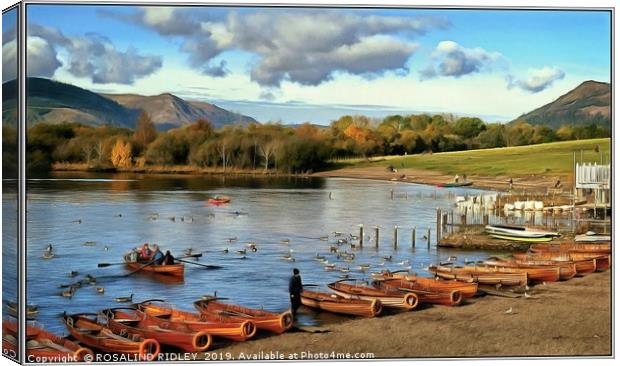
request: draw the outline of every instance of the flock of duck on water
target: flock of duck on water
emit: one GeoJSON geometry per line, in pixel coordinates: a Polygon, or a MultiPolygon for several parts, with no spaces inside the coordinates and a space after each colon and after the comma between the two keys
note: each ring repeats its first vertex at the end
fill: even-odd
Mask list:
{"type": "MultiPolygon", "coordinates": [[[[390,255],[382,257],[381,262],[374,265],[363,263],[351,268],[356,259],[359,237],[336,231],[329,245],[329,253],[315,255],[313,259],[321,265],[325,271],[340,271],[339,280],[326,285],[330,292],[313,291],[317,285],[305,284],[301,296],[301,303],[310,309],[352,316],[375,317],[386,311],[409,311],[427,305],[457,306],[470,299],[484,293],[502,296],[532,298],[527,292],[531,284],[568,280],[574,277],[610,269],[611,243],[589,243],[535,244],[526,252],[474,262],[465,261],[465,265],[456,265],[457,258],[451,255],[446,261],[425,268],[434,277],[423,277],[411,272],[412,267],[409,260],[398,261],[390,255]],[[372,267],[384,269],[387,263],[399,265],[401,270],[391,271],[386,269],[370,273],[370,281],[361,281],[351,277],[350,271],[366,274],[372,267]]],[[[204,352],[220,344],[223,340],[239,342],[251,339],[258,331],[278,334],[288,331],[294,324],[293,313],[288,309],[279,313],[245,307],[227,302],[216,296],[204,296],[194,302],[195,312],[180,310],[168,302],[154,299],[135,303],[132,294],[114,298],[124,306],[102,309],[94,313],[63,314],[63,320],[70,337],[60,337],[34,325],[29,325],[26,332],[28,355],[75,361],[92,360],[93,353],[116,353],[135,356],[143,360],[152,360],[164,349],[189,352],[204,352]]],[[[158,265],[125,260],[121,263],[133,270],[124,277],[139,272],[182,278],[184,265],[189,263],[215,270],[220,267],[183,260],[187,258],[198,259],[203,255],[188,247],[173,265],[158,265]]],[[[3,344],[6,349],[16,349],[17,323],[11,320],[3,322],[3,344]]],[[[71,298],[82,285],[96,285],[98,280],[89,274],[82,279],[66,286],[60,295],[71,298]]],[[[246,248],[234,251],[244,259],[247,254],[259,251],[256,242],[246,242],[246,248]]],[[[27,308],[28,320],[35,319],[39,309],[33,304],[27,308]]],[[[295,261],[292,248],[281,258],[286,261],[295,261]]],[[[51,244],[43,255],[54,256],[51,244]]],[[[290,245],[290,239],[282,239],[281,244],[290,245]]],[[[104,293],[104,287],[95,287],[97,292],[104,293]]],[[[71,277],[79,276],[79,272],[71,271],[71,277]]],[[[330,236],[324,236],[321,240],[330,242],[330,236]]],[[[232,244],[238,240],[234,237],[227,240],[232,244]]],[[[106,267],[114,264],[104,263],[98,267],[106,267]]]]}

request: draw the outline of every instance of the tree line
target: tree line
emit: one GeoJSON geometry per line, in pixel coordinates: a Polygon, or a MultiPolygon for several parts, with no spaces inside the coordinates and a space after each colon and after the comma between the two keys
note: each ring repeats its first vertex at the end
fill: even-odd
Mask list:
{"type": "MultiPolygon", "coordinates": [[[[595,124],[583,126],[563,126],[555,130],[543,125],[531,125],[524,121],[517,121],[507,124],[487,123],[476,117],[456,118],[450,115],[392,115],[379,120],[363,116],[343,116],[325,127],[306,123],[296,126],[287,126],[275,123],[225,126],[216,130],[208,120],[201,119],[192,124],[162,132],[157,131],[149,115],[143,112],[139,117],[134,130],[105,125],[94,127],[71,123],[54,125],[38,124],[29,128],[27,134],[27,167],[30,173],[49,172],[53,163],[77,163],[86,164],[93,169],[115,169],[120,170],[153,166],[173,166],[186,165],[203,169],[209,168],[224,171],[235,169],[292,173],[306,173],[326,168],[331,161],[355,157],[367,158],[384,155],[397,155],[525,145],[567,140],[584,139],[610,136],[610,130],[595,124]]],[[[16,133],[7,126],[3,128],[3,160],[11,161],[13,153],[8,150],[16,133]]]]}

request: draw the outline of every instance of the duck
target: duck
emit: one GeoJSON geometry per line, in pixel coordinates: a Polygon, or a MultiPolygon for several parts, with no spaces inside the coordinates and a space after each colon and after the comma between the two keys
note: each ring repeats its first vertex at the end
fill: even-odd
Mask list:
{"type": "Polygon", "coordinates": [[[229,249],[227,248],[226,247],[223,251],[223,253],[229,253],[229,249]]]}
{"type": "Polygon", "coordinates": [[[290,239],[284,239],[280,241],[280,242],[284,244],[288,244],[290,243],[290,239]]]}
{"type": "Polygon", "coordinates": [[[319,237],[319,240],[324,241],[328,241],[329,239],[329,237],[327,236],[326,236],[319,237]]]}
{"type": "Polygon", "coordinates": [[[314,259],[320,261],[320,260],[324,260],[325,258],[325,256],[320,255],[317,253],[314,257],[314,259]]]}
{"type": "Polygon", "coordinates": [[[226,240],[230,243],[236,242],[237,241],[237,237],[231,237],[226,240]]]}
{"type": "Polygon", "coordinates": [[[106,291],[105,290],[104,287],[97,287],[96,289],[97,293],[102,294],[106,291]]]}
{"type": "Polygon", "coordinates": [[[116,297],[114,300],[117,302],[123,303],[126,302],[132,302],[133,300],[133,293],[128,297],[116,297]]]}
{"type": "Polygon", "coordinates": [[[237,254],[241,254],[245,255],[247,251],[245,250],[247,249],[242,249],[244,250],[236,250],[236,251],[237,254]]]}
{"type": "Polygon", "coordinates": [[[61,292],[61,296],[69,298],[72,298],[75,292],[75,288],[74,286],[70,286],[69,289],[61,292]]]}
{"type": "Polygon", "coordinates": [[[392,255],[388,255],[390,256],[385,256],[382,258],[386,261],[392,261],[392,255]]]}
{"type": "Polygon", "coordinates": [[[405,260],[397,263],[399,265],[404,265],[402,266],[407,265],[409,264],[409,260],[405,260]]]}
{"type": "Polygon", "coordinates": [[[80,219],[76,219],[78,220],[73,220],[72,223],[76,223],[81,224],[82,222],[82,220],[80,219]]]}
{"type": "Polygon", "coordinates": [[[188,248],[184,250],[184,254],[187,256],[191,256],[193,251],[193,249],[192,248],[188,248]]]}

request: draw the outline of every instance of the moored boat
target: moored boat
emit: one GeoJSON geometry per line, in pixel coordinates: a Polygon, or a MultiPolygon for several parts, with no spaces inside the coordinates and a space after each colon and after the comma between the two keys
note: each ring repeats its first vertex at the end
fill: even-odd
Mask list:
{"type": "Polygon", "coordinates": [[[434,304],[448,306],[457,306],[461,304],[463,298],[461,293],[456,290],[449,292],[435,292],[414,282],[397,279],[383,279],[379,280],[376,280],[372,283],[375,288],[388,289],[415,293],[418,297],[420,303],[434,304]]]}
{"type": "Polygon", "coordinates": [[[531,252],[573,252],[577,253],[579,252],[586,253],[611,254],[611,244],[539,244],[537,245],[533,245],[529,248],[531,252]]]}
{"type": "Polygon", "coordinates": [[[528,282],[528,276],[526,272],[512,271],[508,271],[497,268],[490,268],[467,266],[462,267],[454,266],[440,266],[429,266],[428,271],[438,277],[446,279],[452,279],[469,282],[473,281],[482,284],[488,284],[495,285],[499,284],[509,286],[525,286],[528,282]]]}
{"type": "Polygon", "coordinates": [[[347,284],[341,281],[328,284],[328,288],[336,294],[345,298],[354,299],[359,299],[371,301],[374,300],[380,300],[383,307],[403,310],[412,310],[416,308],[419,302],[417,294],[407,293],[401,291],[385,289],[378,289],[370,287],[347,284]]]}
{"type": "Polygon", "coordinates": [[[429,289],[429,291],[438,292],[446,292],[459,291],[464,298],[470,298],[475,296],[478,291],[478,286],[477,282],[471,281],[446,280],[435,278],[431,278],[421,277],[413,274],[398,272],[383,271],[379,273],[373,274],[373,278],[398,279],[405,280],[419,284],[429,289]]]}
{"type": "Polygon", "coordinates": [[[485,226],[486,233],[504,235],[516,237],[532,238],[551,237],[560,236],[559,232],[554,232],[542,230],[534,228],[524,227],[520,226],[498,225],[489,225],[485,226]]]}
{"type": "Polygon", "coordinates": [[[171,322],[167,325],[154,322],[145,314],[136,309],[128,308],[115,308],[111,309],[105,309],[100,312],[107,320],[107,326],[116,333],[127,333],[138,334],[145,338],[151,338],[156,340],[161,344],[175,347],[186,352],[203,352],[209,349],[212,343],[212,336],[205,331],[194,331],[186,327],[180,327],[171,322]]]}
{"type": "Polygon", "coordinates": [[[164,302],[155,300],[150,300],[137,304],[133,304],[136,308],[150,316],[152,321],[158,324],[164,324],[168,322],[173,322],[182,324],[195,331],[205,331],[213,336],[229,339],[235,341],[244,341],[253,337],[256,332],[256,327],[252,321],[248,320],[240,320],[220,316],[204,314],[200,314],[174,309],[164,302]]]}
{"type": "Polygon", "coordinates": [[[184,276],[184,264],[180,263],[169,265],[158,265],[131,261],[129,253],[123,257],[123,259],[127,267],[134,271],[138,271],[160,275],[164,276],[169,276],[182,279],[184,276]]]}
{"type": "MultiPolygon", "coordinates": [[[[63,337],[58,336],[38,327],[28,325],[26,329],[26,355],[37,359],[58,360],[55,362],[77,362],[84,361],[85,356],[93,357],[93,352],[88,348],[82,347],[76,343],[63,337]]],[[[3,335],[3,348],[9,350],[16,352],[17,348],[18,326],[16,322],[12,321],[4,321],[2,325],[3,335]]]]}
{"type": "Polygon", "coordinates": [[[140,360],[147,361],[155,359],[160,351],[160,344],[156,340],[148,338],[146,339],[137,334],[128,332],[122,336],[115,333],[97,320],[98,314],[84,314],[67,315],[63,315],[63,320],[71,336],[81,343],[89,347],[103,352],[107,352],[139,356],[140,360]]]}
{"type": "Polygon", "coordinates": [[[459,182],[443,183],[439,183],[435,186],[442,188],[462,187],[470,186],[474,184],[474,182],[473,181],[469,181],[467,182],[459,182]]]}
{"type": "Polygon", "coordinates": [[[520,261],[515,259],[511,260],[490,259],[484,261],[484,264],[492,266],[509,267],[529,269],[546,268],[559,268],[559,280],[567,280],[573,278],[577,273],[574,263],[570,262],[542,261],[520,261]]]}
{"type": "Polygon", "coordinates": [[[596,271],[596,261],[593,259],[587,259],[577,260],[571,259],[570,255],[563,255],[555,253],[546,253],[542,252],[540,253],[517,253],[513,254],[513,257],[518,260],[528,261],[533,260],[549,260],[563,262],[570,262],[575,264],[575,268],[577,272],[577,276],[583,276],[596,271]]]}
{"type": "Polygon", "coordinates": [[[525,242],[535,242],[533,243],[542,242],[548,242],[552,240],[554,238],[546,236],[538,237],[528,237],[516,236],[505,234],[495,234],[491,233],[490,236],[497,239],[525,242]]]}
{"type": "Polygon", "coordinates": [[[193,303],[195,307],[201,314],[210,314],[233,318],[242,321],[250,320],[255,324],[257,328],[276,333],[283,333],[292,327],[293,323],[293,318],[290,309],[281,313],[275,313],[263,310],[249,308],[231,304],[227,304],[219,302],[216,297],[205,296],[204,298],[193,303]]]}
{"type": "Polygon", "coordinates": [[[379,299],[366,300],[350,298],[346,298],[335,294],[331,294],[305,290],[301,294],[301,298],[302,304],[308,307],[325,311],[342,314],[366,317],[374,317],[379,315],[382,310],[382,303],[379,299]]]}

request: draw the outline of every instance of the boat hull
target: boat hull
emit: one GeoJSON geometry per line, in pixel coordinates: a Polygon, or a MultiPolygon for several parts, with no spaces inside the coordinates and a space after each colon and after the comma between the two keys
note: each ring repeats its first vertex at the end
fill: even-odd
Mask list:
{"type": "Polygon", "coordinates": [[[472,298],[478,293],[478,284],[472,281],[464,282],[463,281],[445,280],[433,278],[426,278],[404,273],[390,272],[386,271],[378,274],[374,277],[381,279],[395,279],[408,280],[406,281],[417,283],[429,289],[429,291],[440,292],[446,292],[459,291],[463,298],[472,298]]]}
{"type": "Polygon", "coordinates": [[[434,266],[430,266],[428,270],[435,275],[444,279],[451,279],[469,282],[473,281],[482,284],[486,284],[495,285],[499,284],[509,286],[525,286],[528,282],[528,277],[526,272],[512,272],[502,271],[498,269],[493,269],[481,270],[481,268],[467,267],[456,267],[434,266]]]}
{"type": "Polygon", "coordinates": [[[381,301],[377,299],[372,300],[350,299],[337,295],[304,290],[301,295],[302,304],[308,307],[334,313],[366,317],[368,318],[378,316],[381,312],[383,307],[381,301]]]}
{"type": "Polygon", "coordinates": [[[184,264],[162,265],[147,265],[146,267],[144,263],[134,262],[129,261],[128,256],[124,256],[124,261],[127,267],[133,271],[139,270],[144,273],[154,274],[162,276],[168,276],[180,279],[184,279],[184,264]]]}
{"type": "Polygon", "coordinates": [[[406,293],[399,291],[394,291],[384,290],[346,284],[339,282],[328,284],[328,288],[339,296],[349,299],[358,299],[370,301],[375,300],[380,300],[383,307],[409,311],[415,309],[419,303],[417,295],[410,293],[406,293]]]}
{"type": "Polygon", "coordinates": [[[220,303],[214,300],[200,300],[193,303],[195,307],[201,314],[209,315],[207,314],[229,317],[241,321],[245,321],[249,320],[253,322],[257,328],[279,334],[283,333],[292,327],[293,323],[292,313],[288,310],[280,314],[256,309],[252,309],[236,305],[220,303]]]}
{"type": "Polygon", "coordinates": [[[460,305],[463,299],[462,295],[459,291],[455,290],[448,292],[435,292],[414,282],[407,281],[405,280],[394,279],[390,280],[376,280],[372,282],[374,287],[415,293],[422,304],[434,304],[448,306],[456,306],[460,305]]]}

